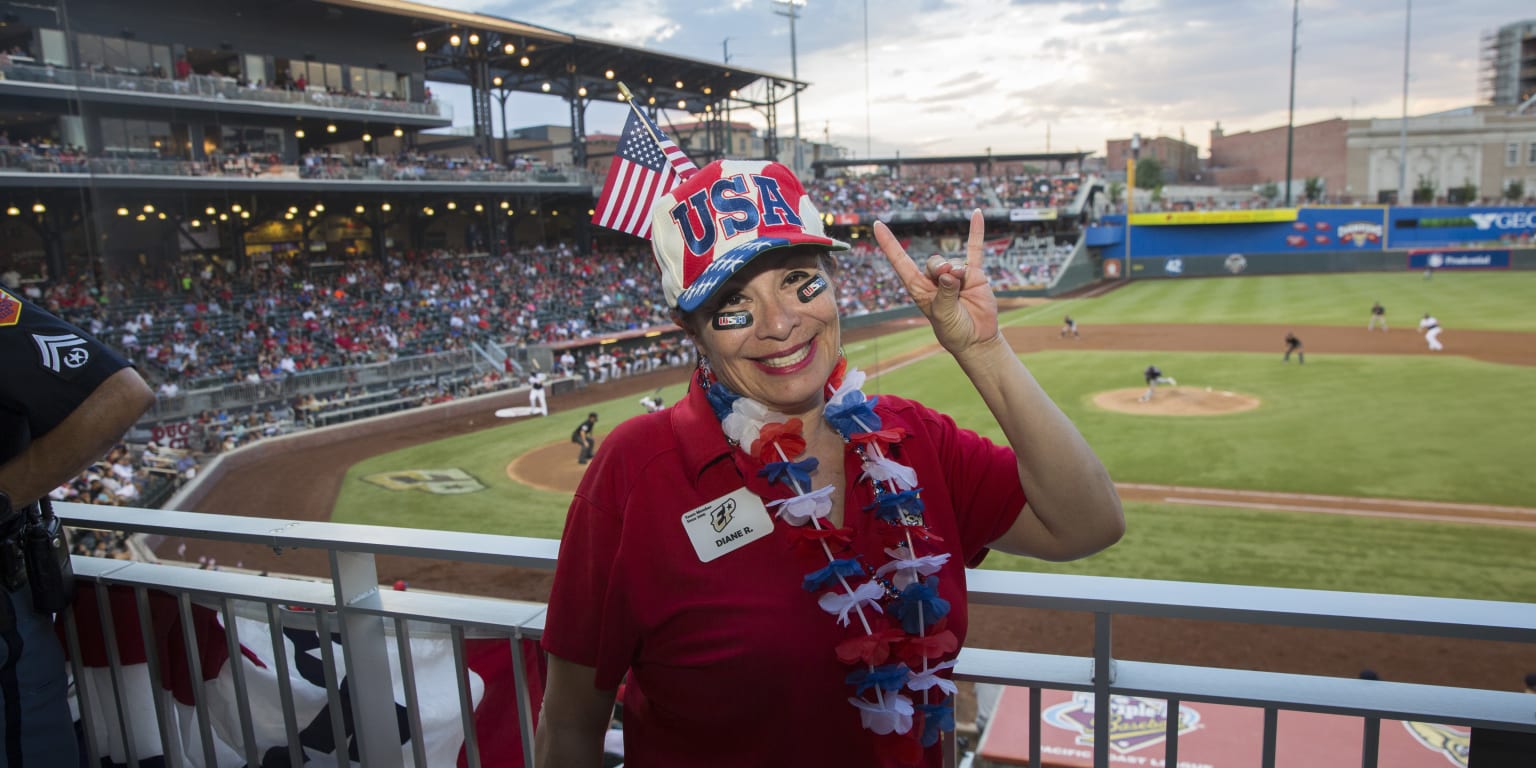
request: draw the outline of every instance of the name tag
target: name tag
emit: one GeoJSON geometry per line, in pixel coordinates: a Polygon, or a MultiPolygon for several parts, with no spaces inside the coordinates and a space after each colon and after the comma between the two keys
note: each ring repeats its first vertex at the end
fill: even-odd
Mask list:
{"type": "Polygon", "coordinates": [[[755,494],[744,487],[682,514],[682,522],[701,562],[709,562],[738,549],[753,541],[768,536],[772,530],[773,522],[762,500],[755,494]]]}

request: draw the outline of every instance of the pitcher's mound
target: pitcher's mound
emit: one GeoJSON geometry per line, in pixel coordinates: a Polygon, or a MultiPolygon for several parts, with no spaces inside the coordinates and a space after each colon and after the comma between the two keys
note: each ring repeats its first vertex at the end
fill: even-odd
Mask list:
{"type": "Polygon", "coordinates": [[[1171,415],[1221,415],[1251,410],[1260,406],[1258,398],[1236,392],[1189,386],[1165,386],[1158,388],[1150,402],[1139,399],[1147,392],[1142,388],[1124,389],[1102,392],[1095,395],[1092,402],[1097,406],[1110,411],[1138,414],[1171,415]]]}
{"type": "Polygon", "coordinates": [[[555,442],[535,449],[512,460],[506,467],[507,476],[514,481],[543,490],[560,493],[572,493],[577,487],[588,465],[578,463],[580,446],[567,442],[555,442]]]}

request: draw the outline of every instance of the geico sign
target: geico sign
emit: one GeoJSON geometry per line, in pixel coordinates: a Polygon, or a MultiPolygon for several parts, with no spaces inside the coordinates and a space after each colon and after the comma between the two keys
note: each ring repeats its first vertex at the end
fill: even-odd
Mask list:
{"type": "Polygon", "coordinates": [[[1520,212],[1483,213],[1474,213],[1469,215],[1479,230],[1500,229],[1517,229],[1536,228],[1536,211],[1522,211],[1520,212]]]}

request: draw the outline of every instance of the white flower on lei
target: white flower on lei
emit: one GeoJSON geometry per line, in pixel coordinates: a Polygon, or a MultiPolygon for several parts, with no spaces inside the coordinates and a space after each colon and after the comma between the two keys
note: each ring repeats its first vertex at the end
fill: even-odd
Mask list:
{"type": "Polygon", "coordinates": [[[785,499],[768,502],[767,507],[781,506],[777,516],[796,526],[804,526],[813,519],[825,519],[832,510],[832,495],[835,489],[832,485],[827,485],[804,494],[785,499]]]}
{"type": "Polygon", "coordinates": [[[852,696],[848,699],[849,703],[859,709],[863,727],[877,734],[906,733],[911,729],[914,710],[912,701],[907,697],[897,694],[885,694],[882,701],[870,701],[852,696]]]}
{"type": "Polygon", "coordinates": [[[948,695],[954,695],[957,691],[957,686],[952,680],[938,676],[938,672],[954,667],[957,661],[955,658],[921,671],[915,671],[907,681],[907,687],[914,691],[923,691],[936,687],[948,695]]]}
{"type": "Polygon", "coordinates": [[[789,421],[787,416],[770,410],[765,406],[749,398],[741,397],[734,401],[731,414],[722,421],[722,430],[727,437],[733,440],[745,450],[750,451],[751,447],[757,440],[762,426],[768,423],[781,423],[789,421]]]}
{"type": "Polygon", "coordinates": [[[849,593],[828,592],[823,594],[818,602],[823,610],[838,617],[839,624],[846,627],[850,624],[849,612],[862,604],[878,612],[884,613],[878,602],[884,595],[884,589],[878,582],[866,581],[849,593]]]}
{"type": "Polygon", "coordinates": [[[894,559],[878,567],[876,576],[882,576],[894,572],[892,583],[898,591],[918,581],[918,575],[927,576],[939,572],[950,558],[950,553],[944,553],[913,558],[908,556],[908,551],[904,548],[886,548],[885,553],[894,559]]]}

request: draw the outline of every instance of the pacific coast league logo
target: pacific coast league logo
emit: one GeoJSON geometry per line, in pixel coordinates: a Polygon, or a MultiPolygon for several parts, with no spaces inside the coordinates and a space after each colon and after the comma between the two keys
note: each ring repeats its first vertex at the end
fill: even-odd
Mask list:
{"type": "MultiPolygon", "coordinates": [[[[1116,753],[1126,754],[1162,743],[1167,738],[1168,706],[1165,700],[1117,695],[1110,698],[1110,713],[1111,747],[1116,753]]],[[[1094,697],[1093,693],[1075,692],[1070,701],[1047,708],[1042,715],[1045,722],[1061,729],[1076,732],[1075,744],[1082,746],[1093,746],[1095,724],[1094,697]]],[[[1178,710],[1178,733],[1182,736],[1200,728],[1201,716],[1198,710],[1184,703],[1178,710]]]]}

